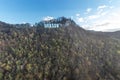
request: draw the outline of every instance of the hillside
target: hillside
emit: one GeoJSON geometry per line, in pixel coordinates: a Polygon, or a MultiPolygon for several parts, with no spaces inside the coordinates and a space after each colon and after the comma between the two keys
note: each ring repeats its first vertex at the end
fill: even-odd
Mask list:
{"type": "MultiPolygon", "coordinates": [[[[28,25],[30,24],[20,24],[14,25],[1,22],[0,23],[0,80],[120,80],[120,40],[119,36],[116,37],[116,32],[112,33],[108,34],[109,33],[95,32],[91,32],[83,29],[76,24],[73,20],[64,18],[65,17],[60,17],[62,18],[55,19],[48,21],[42,21],[38,23],[37,23],[33,26],[28,25]]],[[[117,32],[117,36],[118,35],[120,35],[120,33],[117,32]]]]}

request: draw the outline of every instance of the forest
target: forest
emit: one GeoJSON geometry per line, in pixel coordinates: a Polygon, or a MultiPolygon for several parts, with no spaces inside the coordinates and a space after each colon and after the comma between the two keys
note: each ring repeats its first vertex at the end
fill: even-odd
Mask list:
{"type": "Polygon", "coordinates": [[[99,32],[86,30],[77,25],[73,20],[62,17],[60,18],[48,21],[43,21],[39,22],[32,26],[28,23],[24,24],[9,24],[4,22],[0,22],[0,80],[120,80],[120,32],[99,32]],[[47,23],[47,27],[45,26],[47,23]]]}

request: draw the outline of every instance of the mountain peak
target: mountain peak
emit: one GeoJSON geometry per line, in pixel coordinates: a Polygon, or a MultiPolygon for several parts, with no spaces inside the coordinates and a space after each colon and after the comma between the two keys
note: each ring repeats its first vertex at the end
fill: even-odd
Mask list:
{"type": "Polygon", "coordinates": [[[38,23],[40,26],[48,27],[52,28],[57,27],[61,27],[65,26],[65,27],[70,25],[73,24],[75,25],[76,23],[70,18],[62,17],[58,17],[60,18],[48,20],[44,20],[38,23]]]}

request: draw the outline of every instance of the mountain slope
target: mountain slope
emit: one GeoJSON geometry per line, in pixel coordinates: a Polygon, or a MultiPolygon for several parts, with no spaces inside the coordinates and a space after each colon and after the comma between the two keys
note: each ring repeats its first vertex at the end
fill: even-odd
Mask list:
{"type": "MultiPolygon", "coordinates": [[[[120,80],[120,59],[119,61],[120,55],[120,44],[119,40],[117,40],[105,34],[104,35],[100,33],[96,34],[97,32],[92,33],[81,28],[72,21],[72,20],[64,18],[59,18],[59,20],[54,20],[49,22],[49,25],[54,24],[60,24],[60,26],[59,27],[49,28],[45,28],[43,24],[44,22],[40,22],[40,24],[38,23],[32,27],[23,27],[23,25],[19,28],[14,25],[9,30],[9,34],[4,28],[0,33],[0,41],[1,45],[0,50],[0,79],[3,80],[32,80],[84,80],[120,80]]],[[[48,25],[48,21],[44,24],[48,25]]]]}

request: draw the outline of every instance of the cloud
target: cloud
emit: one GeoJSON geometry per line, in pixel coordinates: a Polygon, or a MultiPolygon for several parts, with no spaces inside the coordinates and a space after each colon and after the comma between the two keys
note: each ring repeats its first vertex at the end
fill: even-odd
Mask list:
{"type": "Polygon", "coordinates": [[[85,11],[87,11],[87,13],[91,12],[92,8],[89,8],[85,11]]]}
{"type": "Polygon", "coordinates": [[[76,21],[80,22],[84,22],[84,18],[81,17],[76,19],[78,20],[76,21]]]}
{"type": "Polygon", "coordinates": [[[76,16],[76,20],[79,24],[80,21],[80,23],[84,22],[84,18],[79,15],[81,14],[77,13],[76,16]]]}
{"type": "Polygon", "coordinates": [[[96,19],[100,17],[100,15],[92,15],[88,16],[88,19],[93,20],[91,19],[96,19]]]}
{"type": "Polygon", "coordinates": [[[100,26],[107,26],[111,23],[106,22],[106,23],[96,25],[97,27],[100,26]]]}
{"type": "Polygon", "coordinates": [[[113,9],[115,7],[113,6],[101,5],[103,6],[98,6],[96,14],[97,13],[99,15],[103,16],[109,13],[109,11],[113,9]]]}
{"type": "Polygon", "coordinates": [[[47,16],[43,18],[44,21],[48,21],[54,19],[54,17],[48,16],[47,16]]]}
{"type": "Polygon", "coordinates": [[[120,21],[119,23],[120,19],[120,14],[119,16],[120,12],[120,11],[117,10],[113,12],[111,11],[110,13],[112,14],[106,14],[105,17],[102,17],[91,23],[93,24],[89,26],[92,26],[89,28],[90,30],[103,31],[113,31],[111,30],[117,31],[119,29],[120,31],[120,21]]]}
{"type": "Polygon", "coordinates": [[[101,12],[101,14],[99,15],[104,16],[106,15],[110,12],[107,11],[105,12],[101,12]]]}
{"type": "MultiPolygon", "coordinates": [[[[120,8],[116,8],[115,6],[114,6],[103,5],[99,6],[95,9],[97,10],[93,10],[96,12],[92,12],[89,14],[85,14],[84,17],[80,16],[80,18],[78,15],[76,20],[79,25],[88,30],[103,31],[115,31],[120,30],[120,21],[119,23],[120,19],[120,14],[119,16],[120,12],[120,8]]],[[[84,11],[87,12],[87,11],[88,10],[84,11]]],[[[88,11],[89,13],[89,10],[88,11]]]]}
{"type": "MultiPolygon", "coordinates": [[[[88,21],[89,20],[98,19],[99,18],[106,15],[108,12],[109,11],[105,9],[109,7],[110,8],[112,6],[102,5],[100,7],[99,5],[95,13],[90,15],[86,17],[88,21]]],[[[93,9],[89,8],[87,10],[88,12],[92,10],[93,9]]]]}
{"type": "Polygon", "coordinates": [[[113,6],[109,6],[110,9],[113,9],[115,7],[113,6]]]}
{"type": "Polygon", "coordinates": [[[83,14],[87,14],[91,12],[92,10],[92,8],[87,8],[85,13],[83,14]]]}
{"type": "Polygon", "coordinates": [[[107,8],[109,6],[103,5],[99,6],[98,6],[97,10],[107,8]]]}
{"type": "Polygon", "coordinates": [[[81,14],[77,13],[76,16],[79,17],[80,15],[81,14]]]}

